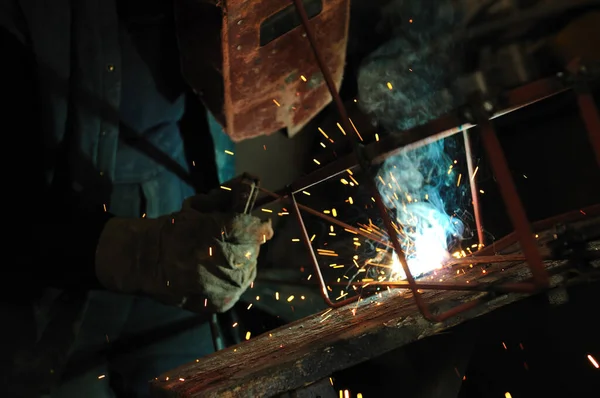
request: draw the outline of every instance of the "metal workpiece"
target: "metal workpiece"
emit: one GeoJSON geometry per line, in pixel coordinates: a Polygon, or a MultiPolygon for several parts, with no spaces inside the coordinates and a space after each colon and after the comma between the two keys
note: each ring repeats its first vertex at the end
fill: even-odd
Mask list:
{"type": "MultiPolygon", "coordinates": [[[[489,67],[466,76],[463,80],[465,95],[470,101],[459,109],[424,125],[404,132],[393,133],[376,142],[364,146],[358,141],[359,131],[353,134],[353,128],[342,100],[316,40],[314,31],[301,0],[294,0],[299,15],[316,60],[320,67],[339,115],[340,122],[352,144],[353,152],[327,165],[298,181],[282,193],[270,193],[271,198],[288,199],[292,205],[302,233],[302,238],[319,283],[319,290],[327,305],[334,308],[341,307],[359,299],[359,295],[335,302],[330,299],[326,283],[303,220],[300,208],[295,198],[295,194],[350,169],[361,169],[368,177],[367,186],[383,223],[387,238],[402,267],[406,281],[398,282],[395,287],[409,288],[416,305],[423,316],[433,322],[440,322],[481,304],[481,298],[463,303],[443,313],[433,314],[421,296],[422,290],[462,290],[516,292],[533,292],[549,287],[549,277],[531,226],[510,173],[509,168],[493,124],[494,120],[524,107],[566,91],[572,87],[562,74],[537,80],[505,92],[501,92],[501,87],[508,83],[489,78],[489,67]],[[419,283],[412,274],[399,241],[398,231],[402,226],[394,225],[375,183],[374,166],[401,150],[410,150],[462,132],[467,158],[469,180],[474,175],[468,130],[474,129],[473,134],[480,134],[487,157],[498,182],[500,192],[531,275],[530,280],[499,286],[480,284],[469,286],[453,282],[433,284],[419,283]]],[[[578,98],[583,117],[591,139],[594,144],[599,124],[597,111],[592,100],[579,94],[578,98]]],[[[526,56],[519,47],[512,47],[512,61],[506,64],[508,69],[514,69],[515,61],[522,66],[515,79],[506,78],[508,82],[522,81],[534,75],[530,68],[526,71],[525,62],[526,56]]],[[[471,187],[471,193],[479,244],[479,248],[483,247],[483,231],[477,189],[474,183],[471,187]]],[[[324,215],[320,212],[308,209],[311,214],[340,225],[338,221],[324,215]]],[[[465,259],[466,263],[480,254],[476,251],[465,259]]],[[[364,287],[368,283],[353,284],[364,287]]]]}

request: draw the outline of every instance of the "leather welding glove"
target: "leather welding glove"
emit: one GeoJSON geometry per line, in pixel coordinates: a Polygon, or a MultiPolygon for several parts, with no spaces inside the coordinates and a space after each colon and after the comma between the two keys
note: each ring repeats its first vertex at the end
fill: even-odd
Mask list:
{"type": "Polygon", "coordinates": [[[197,312],[205,311],[224,312],[232,307],[256,277],[256,264],[260,246],[273,236],[271,221],[264,222],[252,215],[227,213],[218,211],[206,212],[200,211],[196,204],[204,205],[215,202],[216,195],[199,195],[186,201],[180,211],[157,219],[138,219],[114,218],[109,221],[101,234],[96,253],[96,273],[100,282],[108,289],[124,293],[147,295],[169,305],[175,305],[197,312]]]}

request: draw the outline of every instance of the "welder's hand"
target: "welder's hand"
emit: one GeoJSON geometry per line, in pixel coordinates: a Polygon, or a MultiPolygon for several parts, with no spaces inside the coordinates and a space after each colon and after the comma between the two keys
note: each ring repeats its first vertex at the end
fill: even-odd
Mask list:
{"type": "Polygon", "coordinates": [[[206,310],[220,312],[228,311],[256,277],[256,264],[260,246],[273,236],[272,224],[249,215],[199,211],[197,204],[210,202],[208,198],[199,196],[185,202],[182,211],[155,219],[137,219],[113,218],[106,224],[99,241],[96,254],[96,273],[99,280],[106,288],[123,293],[148,295],[166,304],[175,305],[198,312],[206,310]]]}

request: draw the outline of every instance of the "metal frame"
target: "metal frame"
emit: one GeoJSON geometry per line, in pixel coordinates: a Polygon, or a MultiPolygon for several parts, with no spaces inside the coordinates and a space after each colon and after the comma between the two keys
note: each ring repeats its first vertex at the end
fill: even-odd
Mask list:
{"type": "MultiPolygon", "coordinates": [[[[538,81],[506,93],[506,109],[494,112],[492,103],[480,99],[465,111],[449,114],[425,125],[405,132],[393,134],[380,141],[361,148],[356,139],[352,139],[353,153],[327,165],[296,182],[285,192],[276,193],[260,189],[274,199],[288,199],[291,203],[319,283],[322,297],[330,307],[340,307],[360,299],[359,295],[339,302],[332,302],[301,214],[302,210],[394,249],[406,276],[406,282],[390,282],[378,284],[410,289],[418,309],[425,318],[433,322],[440,322],[478,305],[484,301],[483,297],[461,304],[441,314],[434,314],[424,300],[419,290],[457,290],[531,293],[547,288],[549,284],[549,276],[534,238],[532,229],[510,173],[505,157],[491,120],[533,103],[570,89],[562,75],[538,81]],[[481,136],[484,148],[498,183],[502,197],[524,256],[480,256],[484,251],[480,250],[471,257],[455,260],[453,264],[462,264],[517,261],[526,261],[532,275],[529,280],[507,284],[423,283],[417,282],[411,273],[395,229],[374,181],[374,175],[370,174],[369,186],[389,237],[389,242],[298,203],[294,194],[356,166],[371,174],[371,165],[379,162],[403,148],[411,149],[462,132],[466,151],[467,165],[479,243],[484,244],[478,193],[474,183],[472,158],[468,130],[475,127],[481,136]],[[464,124],[465,116],[470,121],[464,124]]],[[[345,108],[317,45],[315,35],[301,0],[293,0],[317,62],[321,70],[340,117],[340,122],[345,131],[354,131],[345,108]]],[[[577,79],[585,69],[580,67],[572,75],[577,82],[577,97],[581,115],[588,132],[594,152],[600,167],[600,119],[593,99],[587,89],[584,79],[577,79]]],[[[355,286],[365,286],[362,282],[355,286]]]]}

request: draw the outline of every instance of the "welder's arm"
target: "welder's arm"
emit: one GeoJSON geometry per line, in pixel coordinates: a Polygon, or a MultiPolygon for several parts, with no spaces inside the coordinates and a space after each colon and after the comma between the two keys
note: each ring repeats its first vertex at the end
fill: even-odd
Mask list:
{"type": "MultiPolygon", "coordinates": [[[[101,283],[109,289],[126,293],[147,295],[167,304],[179,306],[194,311],[208,311],[224,312],[232,307],[255,278],[257,261],[260,245],[272,237],[273,231],[270,222],[263,222],[252,215],[215,212],[204,212],[194,204],[202,201],[202,195],[187,200],[181,211],[155,219],[134,219],[114,218],[108,221],[100,237],[96,257],[96,273],[101,283]]],[[[211,194],[218,195],[218,191],[211,194]]]]}
{"type": "Polygon", "coordinates": [[[260,245],[270,239],[273,233],[270,224],[248,215],[235,215],[210,207],[222,201],[218,194],[194,197],[177,213],[156,219],[127,219],[110,216],[100,207],[92,210],[85,208],[75,195],[57,196],[47,184],[46,170],[58,170],[48,166],[56,163],[56,159],[48,159],[48,139],[39,123],[39,107],[33,56],[15,36],[0,27],[0,47],[7,62],[0,62],[0,78],[4,79],[2,87],[6,105],[0,108],[3,156],[4,209],[3,218],[7,262],[3,268],[4,293],[25,295],[39,286],[51,286],[87,289],[98,287],[125,293],[146,295],[166,303],[198,311],[226,311],[234,304],[256,276],[256,262],[260,245]]]}

